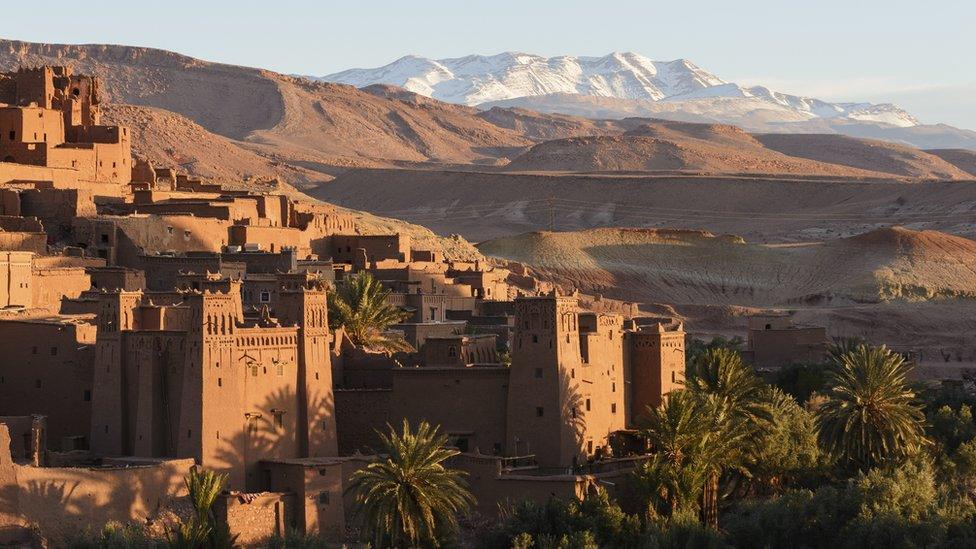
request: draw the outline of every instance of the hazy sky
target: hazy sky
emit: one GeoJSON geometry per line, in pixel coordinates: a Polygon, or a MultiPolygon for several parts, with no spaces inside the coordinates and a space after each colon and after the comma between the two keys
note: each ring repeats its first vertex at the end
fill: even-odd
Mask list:
{"type": "Polygon", "coordinates": [[[15,2],[0,9],[0,37],[53,43],[114,43],[162,48],[213,61],[268,68],[281,72],[321,75],[348,68],[380,66],[409,53],[435,58],[517,51],[549,55],[603,55],[612,51],[634,51],[660,61],[683,57],[731,82],[766,85],[776,90],[834,100],[898,103],[927,123],[943,122],[976,130],[976,0],[919,0],[719,1],[522,0],[468,1],[254,1],[220,2],[171,0],[166,2],[93,0],[64,2],[50,0],[45,2],[15,2]]]}

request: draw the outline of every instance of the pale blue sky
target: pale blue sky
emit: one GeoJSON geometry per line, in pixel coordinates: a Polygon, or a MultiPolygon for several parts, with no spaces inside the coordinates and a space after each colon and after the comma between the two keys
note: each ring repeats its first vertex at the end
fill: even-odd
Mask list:
{"type": "Polygon", "coordinates": [[[246,1],[230,2],[57,1],[21,2],[0,8],[0,37],[53,43],[114,43],[162,48],[213,61],[268,68],[286,73],[325,74],[348,68],[380,66],[408,53],[434,57],[519,51],[549,55],[601,55],[614,51],[634,51],[660,61],[684,57],[725,79],[830,100],[895,102],[928,123],[943,122],[976,130],[976,0],[919,0],[719,1],[676,2],[603,0],[575,1],[377,1],[365,2],[246,1]]]}

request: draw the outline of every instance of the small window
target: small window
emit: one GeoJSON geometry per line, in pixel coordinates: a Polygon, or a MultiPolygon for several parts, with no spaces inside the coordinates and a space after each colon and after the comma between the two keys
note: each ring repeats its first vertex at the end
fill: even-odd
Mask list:
{"type": "Polygon", "coordinates": [[[326,491],[321,491],[318,496],[318,503],[321,505],[329,505],[330,501],[330,494],[326,491]]]}
{"type": "Polygon", "coordinates": [[[532,338],[532,342],[534,343],[538,343],[538,337],[537,335],[533,335],[532,338]]]}
{"type": "Polygon", "coordinates": [[[536,410],[536,416],[539,417],[543,417],[544,415],[544,408],[542,407],[537,407],[536,410]]]}
{"type": "Polygon", "coordinates": [[[91,390],[85,390],[83,394],[83,400],[86,402],[90,402],[92,394],[91,395],[91,390]]]}
{"type": "Polygon", "coordinates": [[[283,414],[282,412],[278,412],[273,414],[274,416],[274,423],[276,428],[282,428],[283,426],[283,414]]]}
{"type": "Polygon", "coordinates": [[[540,380],[543,376],[543,369],[541,368],[535,368],[535,378],[540,378],[540,380]]]}
{"type": "Polygon", "coordinates": [[[40,379],[36,379],[35,382],[35,387],[39,389],[42,388],[42,380],[40,379]]]}
{"type": "Polygon", "coordinates": [[[270,292],[266,291],[261,291],[260,294],[259,299],[261,303],[266,303],[270,302],[270,292]]]}
{"type": "Polygon", "coordinates": [[[222,387],[222,378],[218,377],[218,387],[222,387]]]}
{"type": "Polygon", "coordinates": [[[617,410],[616,403],[612,403],[611,406],[611,412],[612,414],[616,414],[617,410]]]}
{"type": "Polygon", "coordinates": [[[258,373],[258,368],[256,365],[251,367],[251,373],[252,377],[257,377],[258,373]]]}
{"type": "Polygon", "coordinates": [[[9,139],[12,141],[16,139],[16,131],[12,130],[9,133],[9,139]]]}
{"type": "Polygon", "coordinates": [[[585,404],[586,411],[590,411],[591,409],[591,401],[590,399],[586,399],[585,404]]]}
{"type": "Polygon", "coordinates": [[[616,385],[614,381],[612,384],[612,392],[616,392],[616,385]]]}
{"type": "Polygon", "coordinates": [[[32,349],[32,354],[36,355],[38,352],[38,348],[37,346],[33,346],[32,349]]]}
{"type": "Polygon", "coordinates": [[[593,452],[593,441],[591,440],[587,442],[587,452],[588,454],[592,454],[593,452]]]}
{"type": "Polygon", "coordinates": [[[167,226],[166,229],[168,234],[173,234],[174,228],[171,226],[167,226]]]}
{"type": "Polygon", "coordinates": [[[677,372],[673,371],[671,373],[671,379],[672,383],[675,383],[676,381],[676,373],[677,372]]]}
{"type": "Polygon", "coordinates": [[[284,374],[284,367],[283,363],[278,363],[277,366],[277,375],[279,376],[283,376],[284,374]]]}

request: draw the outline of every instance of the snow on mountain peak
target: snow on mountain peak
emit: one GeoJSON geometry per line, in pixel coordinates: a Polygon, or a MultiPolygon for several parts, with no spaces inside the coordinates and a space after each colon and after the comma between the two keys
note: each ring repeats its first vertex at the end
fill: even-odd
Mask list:
{"type": "Polygon", "coordinates": [[[669,103],[710,101],[739,102],[738,110],[747,105],[779,111],[788,119],[840,118],[905,127],[918,125],[918,121],[908,113],[891,104],[831,103],[812,98],[783,94],[762,86],[744,87],[723,80],[685,59],[655,61],[634,52],[616,52],[600,57],[555,56],[547,57],[520,52],[505,52],[494,55],[474,55],[436,60],[409,54],[387,65],[371,69],[352,69],[314,79],[349,84],[360,88],[377,83],[399,86],[412,92],[448,102],[472,105],[526,97],[566,94],[636,100],[665,101],[669,103]]]}

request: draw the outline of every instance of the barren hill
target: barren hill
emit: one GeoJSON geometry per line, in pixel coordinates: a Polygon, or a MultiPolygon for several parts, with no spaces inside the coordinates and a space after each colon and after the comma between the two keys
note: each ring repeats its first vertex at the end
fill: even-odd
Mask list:
{"type": "Polygon", "coordinates": [[[931,149],[924,152],[937,156],[945,161],[970,174],[976,178],[976,151],[965,149],[931,149]]]}
{"type": "Polygon", "coordinates": [[[704,173],[728,173],[797,174],[863,177],[885,177],[880,173],[792,156],[768,149],[752,136],[734,126],[661,121],[655,121],[638,125],[623,135],[584,137],[544,142],[533,147],[506,167],[511,170],[585,172],[618,171],[686,171],[704,173]]]}
{"type": "Polygon", "coordinates": [[[330,179],[321,173],[282,163],[248,150],[239,142],[210,132],[193,121],[170,111],[143,106],[108,104],[103,107],[103,117],[106,122],[128,126],[132,133],[133,153],[150,160],[157,166],[178,166],[202,177],[209,178],[224,184],[232,184],[247,180],[279,177],[283,180],[306,185],[330,179]]]}
{"type": "Polygon", "coordinates": [[[815,134],[758,134],[755,138],[768,148],[791,156],[856,168],[921,179],[972,179],[972,175],[938,156],[911,147],[883,141],[855,138],[837,135],[815,134]]]}
{"type": "Polygon", "coordinates": [[[879,302],[897,299],[916,301],[953,297],[976,298],[976,242],[934,231],[915,231],[893,226],[852,237],[798,245],[752,245],[738,238],[699,231],[625,229],[602,229],[560,233],[538,232],[491,240],[478,245],[484,254],[528,264],[544,275],[562,283],[578,285],[581,289],[637,301],[711,305],[722,304],[752,307],[830,305],[879,302]]]}

